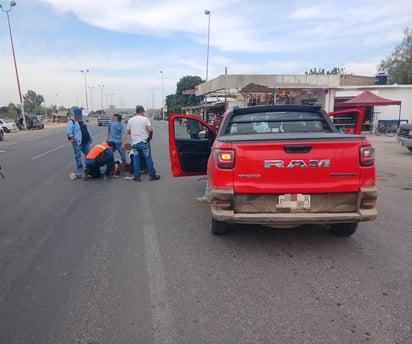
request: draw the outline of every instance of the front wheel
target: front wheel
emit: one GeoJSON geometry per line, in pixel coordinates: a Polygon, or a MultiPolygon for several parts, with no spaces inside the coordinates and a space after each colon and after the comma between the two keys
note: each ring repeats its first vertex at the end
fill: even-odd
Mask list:
{"type": "Polygon", "coordinates": [[[341,236],[350,236],[352,235],[356,232],[358,225],[357,221],[356,223],[346,223],[332,224],[331,226],[332,230],[336,235],[341,236]]]}
{"type": "Polygon", "coordinates": [[[212,218],[211,229],[212,234],[217,235],[222,235],[226,233],[228,229],[227,227],[227,223],[219,221],[216,220],[212,218]]]}
{"type": "Polygon", "coordinates": [[[382,134],[382,130],[381,127],[377,127],[375,130],[375,134],[376,136],[380,136],[382,134]]]}

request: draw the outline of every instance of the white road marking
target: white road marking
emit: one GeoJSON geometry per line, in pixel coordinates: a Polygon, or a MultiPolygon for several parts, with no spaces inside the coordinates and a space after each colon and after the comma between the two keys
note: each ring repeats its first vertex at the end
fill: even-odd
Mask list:
{"type": "Polygon", "coordinates": [[[178,343],[172,312],[168,298],[168,294],[161,258],[158,242],[156,235],[155,228],[153,224],[153,214],[151,210],[151,204],[146,200],[150,197],[142,197],[141,199],[144,205],[146,219],[143,225],[146,262],[149,279],[149,285],[150,299],[152,307],[152,314],[154,334],[154,344],[173,344],[178,343]]]}
{"type": "Polygon", "coordinates": [[[44,156],[48,154],[58,150],[62,148],[67,147],[67,145],[62,145],[60,146],[59,146],[55,148],[43,153],[38,155],[31,158],[33,160],[44,156]]]}

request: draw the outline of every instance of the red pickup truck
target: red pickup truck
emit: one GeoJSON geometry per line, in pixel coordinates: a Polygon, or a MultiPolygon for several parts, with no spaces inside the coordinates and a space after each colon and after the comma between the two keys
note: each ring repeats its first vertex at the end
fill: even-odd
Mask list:
{"type": "Polygon", "coordinates": [[[328,224],[337,235],[348,236],[355,232],[359,222],[374,220],[377,215],[376,203],[377,193],[375,170],[375,151],[370,142],[362,135],[340,134],[325,111],[316,105],[275,105],[240,108],[235,107],[224,114],[219,131],[197,117],[175,114],[169,115],[169,150],[173,177],[207,174],[211,195],[210,205],[212,218],[211,228],[212,234],[225,234],[229,223],[257,224],[273,227],[289,227],[307,224],[328,224]],[[203,127],[198,139],[191,139],[185,128],[185,122],[188,118],[199,121],[203,127]]]}

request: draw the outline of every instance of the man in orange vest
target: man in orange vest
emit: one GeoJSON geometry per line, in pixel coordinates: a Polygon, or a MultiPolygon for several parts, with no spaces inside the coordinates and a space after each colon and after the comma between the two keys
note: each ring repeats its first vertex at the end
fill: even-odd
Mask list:
{"type": "Polygon", "coordinates": [[[92,148],[86,156],[85,161],[86,166],[83,178],[87,180],[90,175],[93,178],[101,178],[100,167],[107,165],[104,175],[104,179],[108,180],[111,179],[111,176],[114,165],[114,153],[116,146],[114,142],[110,141],[106,143],[98,144],[92,148]]]}

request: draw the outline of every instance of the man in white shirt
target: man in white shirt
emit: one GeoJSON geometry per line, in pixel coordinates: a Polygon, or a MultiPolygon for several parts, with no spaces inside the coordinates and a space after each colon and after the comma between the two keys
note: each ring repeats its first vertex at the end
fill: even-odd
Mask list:
{"type": "Polygon", "coordinates": [[[133,150],[134,158],[133,160],[134,176],[133,180],[137,182],[141,182],[141,177],[140,156],[144,156],[151,181],[158,180],[160,179],[160,175],[156,174],[151,154],[150,141],[153,135],[153,128],[149,119],[145,115],[145,111],[142,105],[136,105],[136,115],[130,119],[127,124],[127,133],[131,135],[131,141],[133,150]]]}

